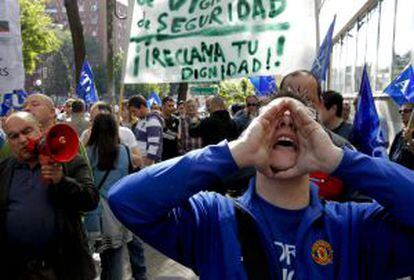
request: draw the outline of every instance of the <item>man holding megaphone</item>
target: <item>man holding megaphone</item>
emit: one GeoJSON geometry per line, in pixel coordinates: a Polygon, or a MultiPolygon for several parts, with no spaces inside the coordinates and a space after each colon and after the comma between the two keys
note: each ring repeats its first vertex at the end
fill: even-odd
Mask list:
{"type": "Polygon", "coordinates": [[[94,279],[95,274],[93,262],[87,244],[81,219],[81,213],[92,210],[97,206],[99,198],[90,175],[85,160],[77,154],[78,145],[72,141],[77,140],[76,133],[65,125],[52,126],[43,137],[38,122],[33,115],[27,112],[17,112],[6,119],[4,128],[12,155],[0,162],[0,279],[94,279]]]}

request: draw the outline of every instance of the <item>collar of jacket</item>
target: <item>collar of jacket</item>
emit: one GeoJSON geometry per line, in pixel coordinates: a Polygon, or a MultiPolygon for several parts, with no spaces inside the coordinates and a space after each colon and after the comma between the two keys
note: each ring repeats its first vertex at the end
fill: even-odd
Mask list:
{"type": "MultiPolygon", "coordinates": [[[[320,199],[318,195],[318,188],[315,184],[311,182],[310,185],[310,203],[305,213],[302,221],[299,228],[298,232],[298,236],[302,236],[318,218],[322,216],[324,210],[324,206],[320,199]]],[[[255,199],[256,193],[256,188],[255,184],[256,178],[254,175],[250,180],[248,189],[238,200],[242,206],[243,206],[253,215],[256,220],[261,216],[260,213],[256,207],[253,207],[253,203],[255,199]]]]}
{"type": "Polygon", "coordinates": [[[212,117],[216,117],[222,119],[230,119],[230,115],[228,111],[226,110],[217,110],[219,111],[212,112],[210,116],[212,117]]]}
{"type": "MultiPolygon", "coordinates": [[[[304,251],[304,243],[306,239],[306,236],[314,223],[322,217],[324,210],[324,204],[318,196],[318,187],[312,181],[310,184],[310,203],[306,210],[303,218],[298,230],[296,241],[296,255],[297,263],[304,263],[303,259],[305,258],[304,251]]],[[[248,213],[253,216],[266,239],[270,242],[271,238],[270,233],[264,230],[262,226],[264,221],[259,209],[253,206],[254,205],[255,197],[257,196],[255,182],[256,177],[255,176],[251,178],[248,189],[243,196],[237,199],[240,205],[246,209],[248,213]]],[[[298,271],[298,279],[306,279],[306,275],[301,275],[300,271],[298,271]]],[[[269,253],[275,258],[275,251],[269,249],[269,253]]],[[[280,277],[276,277],[276,279],[283,279],[280,277]]],[[[273,273],[278,270],[273,269],[273,273]]]]}

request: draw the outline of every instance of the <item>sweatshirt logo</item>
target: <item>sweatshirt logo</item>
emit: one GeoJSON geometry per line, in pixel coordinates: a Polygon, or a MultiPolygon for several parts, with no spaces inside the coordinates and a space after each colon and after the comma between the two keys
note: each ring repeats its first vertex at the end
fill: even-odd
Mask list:
{"type": "Polygon", "coordinates": [[[323,240],[317,240],[312,246],[311,254],[314,261],[315,262],[320,265],[327,265],[332,263],[333,259],[333,250],[331,245],[327,242],[323,240]]]}

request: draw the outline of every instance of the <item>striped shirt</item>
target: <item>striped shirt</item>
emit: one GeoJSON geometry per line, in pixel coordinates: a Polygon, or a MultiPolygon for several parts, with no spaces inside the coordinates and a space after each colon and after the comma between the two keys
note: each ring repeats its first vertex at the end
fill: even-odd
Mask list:
{"type": "Polygon", "coordinates": [[[134,131],[135,136],[137,140],[139,150],[143,155],[156,162],[161,161],[162,149],[163,127],[163,123],[161,117],[155,114],[151,113],[146,118],[139,121],[134,131]]]}

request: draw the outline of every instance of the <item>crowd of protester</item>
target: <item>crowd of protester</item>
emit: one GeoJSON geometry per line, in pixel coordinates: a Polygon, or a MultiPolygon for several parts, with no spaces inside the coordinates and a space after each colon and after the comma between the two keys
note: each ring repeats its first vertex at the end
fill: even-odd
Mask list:
{"type": "MultiPolygon", "coordinates": [[[[226,140],[230,142],[239,138],[259,115],[262,107],[269,103],[271,98],[261,99],[254,95],[247,96],[244,104],[227,104],[221,96],[209,96],[202,105],[197,99],[177,100],[169,96],[162,98],[162,105],[152,104],[150,108],[144,95],[138,94],[122,102],[119,114],[115,114],[112,106],[100,101],[86,108],[86,104],[80,99],[69,99],[59,112],[51,98],[42,94],[32,94],[27,99],[23,111],[2,119],[0,131],[1,162],[0,175],[0,227],[7,229],[0,232],[0,279],[23,279],[32,274],[45,279],[93,279],[95,271],[90,252],[100,254],[101,279],[123,279],[124,261],[129,261],[134,279],[147,279],[142,241],[116,218],[108,203],[108,194],[115,183],[129,174],[145,169],[153,165],[226,140]],[[37,159],[28,153],[27,146],[31,138],[37,138],[57,123],[66,123],[76,131],[80,140],[78,157],[71,163],[40,165],[37,159]],[[44,176],[52,179],[50,191],[42,187],[44,176]],[[125,250],[130,254],[128,260],[122,256],[125,250]],[[12,274],[16,278],[6,278],[12,274]],[[81,223],[86,227],[86,234],[81,223]]],[[[337,91],[323,91],[311,72],[300,70],[285,76],[280,85],[280,90],[296,92],[309,103],[310,110],[336,147],[343,149],[355,149],[351,136],[352,129],[351,106],[337,91]]],[[[341,201],[371,201],[370,197],[348,187],[349,183],[328,174],[310,175],[320,188],[320,196],[326,199],[341,201]]],[[[406,133],[411,132],[409,123],[414,107],[413,103],[401,106],[400,111],[404,127],[392,142],[389,159],[414,170],[414,146],[407,142],[406,133]]],[[[248,188],[249,180],[256,172],[256,168],[248,166],[223,179],[213,190],[229,196],[239,196],[248,188]]],[[[148,198],[149,203],[157,203],[148,198]]]]}

